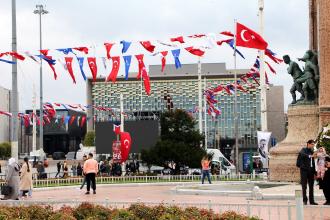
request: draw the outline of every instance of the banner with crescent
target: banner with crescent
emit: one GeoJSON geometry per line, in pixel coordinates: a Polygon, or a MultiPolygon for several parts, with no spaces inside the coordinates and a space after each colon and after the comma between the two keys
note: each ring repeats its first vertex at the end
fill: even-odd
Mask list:
{"type": "Polygon", "coordinates": [[[128,158],[130,151],[132,142],[131,138],[130,133],[126,132],[121,132],[120,134],[121,150],[121,162],[125,162],[128,158]]]}

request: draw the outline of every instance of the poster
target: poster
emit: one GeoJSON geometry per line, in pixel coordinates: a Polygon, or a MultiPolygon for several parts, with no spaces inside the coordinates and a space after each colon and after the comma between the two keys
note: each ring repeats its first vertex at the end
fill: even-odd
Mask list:
{"type": "Polygon", "coordinates": [[[121,157],[121,142],[119,141],[113,141],[112,147],[113,157],[113,162],[116,163],[120,163],[122,158],[121,157]]]}
{"type": "Polygon", "coordinates": [[[260,156],[261,161],[263,166],[263,168],[268,168],[268,153],[269,147],[268,147],[271,134],[271,132],[267,132],[257,131],[258,145],[258,152],[260,156]]]}

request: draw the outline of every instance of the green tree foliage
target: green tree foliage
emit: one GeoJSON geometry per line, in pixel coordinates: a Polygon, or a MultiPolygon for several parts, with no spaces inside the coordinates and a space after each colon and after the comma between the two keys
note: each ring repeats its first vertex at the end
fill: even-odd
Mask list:
{"type": "Polygon", "coordinates": [[[2,159],[6,159],[10,157],[11,155],[11,144],[8,142],[4,142],[0,144],[0,158],[2,159]]]}
{"type": "Polygon", "coordinates": [[[84,146],[95,146],[95,133],[94,131],[90,131],[86,133],[83,143],[84,146]]]}
{"type": "Polygon", "coordinates": [[[203,136],[199,134],[198,130],[195,129],[196,122],[187,112],[178,109],[174,111],[169,111],[162,114],[160,119],[161,127],[161,134],[160,139],[152,149],[142,151],[142,160],[149,165],[154,164],[154,165],[165,166],[171,165],[175,164],[175,173],[178,174],[181,167],[185,166],[194,167],[200,167],[200,162],[202,157],[206,154],[205,150],[200,147],[200,144],[203,139],[203,136]]]}

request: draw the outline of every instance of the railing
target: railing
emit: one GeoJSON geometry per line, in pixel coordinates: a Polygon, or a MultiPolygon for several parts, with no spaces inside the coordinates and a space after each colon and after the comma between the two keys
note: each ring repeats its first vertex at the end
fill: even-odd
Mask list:
{"type": "MultiPolygon", "coordinates": [[[[286,220],[284,219],[292,220],[296,219],[301,220],[306,219],[321,220],[330,218],[330,206],[305,206],[301,210],[299,204],[289,202],[286,204],[278,205],[258,204],[254,204],[251,200],[246,203],[232,204],[212,203],[211,199],[208,203],[179,203],[174,200],[168,203],[148,202],[144,202],[139,199],[137,201],[127,202],[112,202],[106,199],[102,201],[91,200],[87,202],[97,205],[101,205],[110,208],[128,208],[131,204],[140,203],[149,206],[155,206],[159,205],[170,206],[177,206],[183,208],[194,207],[212,210],[216,213],[222,213],[228,211],[234,211],[238,213],[246,215],[250,217],[257,216],[262,219],[269,220],[286,220]]],[[[65,206],[75,207],[79,205],[83,202],[76,199],[68,200],[52,200],[52,198],[48,198],[47,200],[33,201],[35,200],[9,200],[1,201],[0,204],[13,206],[44,205],[51,205],[55,209],[65,206]]]]}

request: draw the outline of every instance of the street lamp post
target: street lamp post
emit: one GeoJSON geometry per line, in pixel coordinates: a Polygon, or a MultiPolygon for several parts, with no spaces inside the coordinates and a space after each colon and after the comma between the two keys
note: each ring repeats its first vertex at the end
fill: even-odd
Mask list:
{"type": "MultiPolygon", "coordinates": [[[[39,148],[43,150],[43,86],[42,67],[42,58],[40,57],[40,121],[39,140],[39,148]]],[[[41,49],[42,51],[42,15],[50,13],[46,10],[45,11],[43,5],[36,5],[37,10],[34,10],[34,14],[38,14],[39,16],[39,28],[40,46],[40,51],[41,49]]],[[[41,50],[40,52],[40,56],[41,55],[41,50]]]]}

